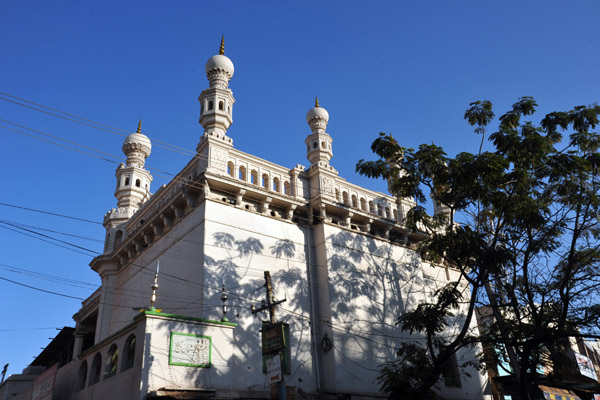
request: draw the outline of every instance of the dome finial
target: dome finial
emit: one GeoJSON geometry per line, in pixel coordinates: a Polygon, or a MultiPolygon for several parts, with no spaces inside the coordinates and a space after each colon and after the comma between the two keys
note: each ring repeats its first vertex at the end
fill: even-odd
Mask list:
{"type": "Polygon", "coordinates": [[[220,55],[224,55],[225,49],[224,38],[224,34],[222,37],[219,53],[220,55]]]}
{"type": "Polygon", "coordinates": [[[315,107],[320,107],[319,104],[318,97],[316,97],[315,100],[315,107]]]}
{"type": "Polygon", "coordinates": [[[137,130],[136,134],[137,133],[141,133],[141,120],[140,118],[137,130]]]}

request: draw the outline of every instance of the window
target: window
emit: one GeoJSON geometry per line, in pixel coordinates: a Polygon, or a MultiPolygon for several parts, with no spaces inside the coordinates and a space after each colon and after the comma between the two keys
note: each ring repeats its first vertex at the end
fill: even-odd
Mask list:
{"type": "Polygon", "coordinates": [[[391,218],[390,209],[391,208],[387,207],[385,209],[386,218],[389,219],[391,218]]]}
{"type": "Polygon", "coordinates": [[[383,206],[381,204],[377,204],[377,213],[379,216],[383,216],[383,206]]]}
{"type": "Polygon", "coordinates": [[[118,360],[118,348],[116,344],[112,344],[109,349],[105,362],[104,375],[103,379],[108,378],[116,374],[117,370],[118,360]]]}
{"type": "Polygon", "coordinates": [[[122,367],[121,371],[123,371],[133,367],[134,363],[135,355],[136,339],[135,335],[131,334],[127,339],[123,351],[123,356],[122,367]]]}
{"type": "Polygon", "coordinates": [[[352,195],[352,207],[357,208],[358,208],[358,201],[356,195],[352,195]]]}
{"type": "Polygon", "coordinates": [[[82,390],[85,386],[85,384],[87,376],[87,362],[84,360],[80,365],[78,372],[74,390],[77,391],[82,390]]]}
{"type": "Polygon", "coordinates": [[[349,205],[349,201],[348,194],[345,190],[342,194],[343,202],[344,204],[349,205]]]}
{"type": "Polygon", "coordinates": [[[280,182],[278,178],[274,178],[272,188],[273,186],[273,191],[280,192],[280,182]]]}
{"type": "Polygon", "coordinates": [[[213,101],[209,101],[208,104],[208,108],[209,112],[211,110],[213,110],[214,104],[213,106],[213,101]]]}
{"type": "Polygon", "coordinates": [[[240,166],[239,171],[239,173],[238,178],[243,181],[245,181],[247,180],[246,173],[246,168],[244,166],[240,166]]]}
{"type": "Polygon", "coordinates": [[[137,179],[135,183],[136,188],[137,187],[141,187],[141,180],[139,179],[137,179]]]}
{"type": "Polygon", "coordinates": [[[88,386],[89,385],[90,386],[100,381],[101,369],[102,359],[100,353],[96,353],[96,354],[93,359],[90,371],[89,382],[88,386]]]}
{"type": "Polygon", "coordinates": [[[227,173],[232,177],[234,177],[234,170],[235,170],[233,162],[229,161],[227,165],[227,173]]]}
{"type": "Polygon", "coordinates": [[[262,187],[266,188],[264,189],[269,189],[269,178],[267,174],[263,174],[262,177],[262,187]]]}
{"type": "Polygon", "coordinates": [[[253,184],[257,185],[258,183],[258,178],[257,171],[252,169],[250,177],[250,182],[253,184]]]}
{"type": "Polygon", "coordinates": [[[290,183],[288,182],[284,182],[284,194],[286,195],[290,195],[290,183]]]}
{"type": "Polygon", "coordinates": [[[336,188],[335,191],[335,193],[336,201],[338,201],[339,203],[340,199],[340,194],[339,189],[336,188]]]}
{"type": "Polygon", "coordinates": [[[443,374],[444,382],[445,386],[450,387],[461,387],[460,375],[457,360],[456,353],[453,353],[445,363],[443,367],[442,376],[443,374]]]}
{"type": "Polygon", "coordinates": [[[373,201],[369,201],[369,211],[374,214],[375,212],[374,202],[373,201]]]}
{"type": "Polygon", "coordinates": [[[128,186],[130,183],[130,178],[128,177],[126,177],[125,182],[125,186],[128,186]]]}
{"type": "Polygon", "coordinates": [[[361,198],[360,201],[361,206],[361,210],[366,211],[366,202],[365,198],[361,198]]]}
{"type": "Polygon", "coordinates": [[[219,101],[219,109],[220,111],[224,111],[224,103],[223,101],[219,101]]]}

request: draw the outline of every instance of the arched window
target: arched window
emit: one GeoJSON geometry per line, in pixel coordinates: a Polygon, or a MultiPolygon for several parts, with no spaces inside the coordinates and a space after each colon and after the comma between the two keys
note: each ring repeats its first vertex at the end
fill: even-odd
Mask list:
{"type": "Polygon", "coordinates": [[[90,386],[100,381],[101,372],[102,360],[100,353],[96,353],[96,355],[94,356],[90,370],[89,379],[89,381],[88,385],[90,386]]]}
{"type": "Polygon", "coordinates": [[[290,183],[288,182],[284,182],[284,193],[285,195],[289,195],[291,194],[290,191],[290,183]]]}
{"type": "Polygon", "coordinates": [[[76,379],[74,391],[78,391],[82,390],[85,386],[87,375],[87,362],[84,360],[80,365],[76,379]]]}
{"type": "Polygon", "coordinates": [[[123,238],[123,231],[119,230],[117,230],[116,234],[115,232],[114,245],[115,247],[119,245],[121,242],[123,238]]]}
{"type": "Polygon", "coordinates": [[[324,149],[328,148],[327,147],[326,142],[324,141],[321,142],[321,147],[324,149]]]}
{"type": "Polygon", "coordinates": [[[227,173],[232,177],[234,177],[234,172],[235,170],[233,162],[229,161],[227,165],[227,173]]]}
{"type": "Polygon", "coordinates": [[[123,351],[123,356],[122,367],[121,371],[124,371],[128,369],[133,367],[135,357],[136,339],[135,335],[131,334],[127,339],[123,351]]]}
{"type": "Polygon", "coordinates": [[[223,101],[219,101],[219,109],[220,111],[224,111],[224,103],[223,101]]]}
{"type": "Polygon", "coordinates": [[[209,112],[211,110],[213,110],[214,104],[213,106],[213,101],[209,101],[208,104],[208,108],[209,112]]]}
{"type": "Polygon", "coordinates": [[[356,195],[352,195],[352,207],[357,208],[358,208],[358,201],[356,195]]]}
{"type": "Polygon", "coordinates": [[[366,211],[366,202],[365,198],[361,198],[360,201],[361,206],[361,210],[366,211]]]}
{"type": "Polygon", "coordinates": [[[383,208],[381,204],[377,204],[377,212],[379,216],[383,216],[383,208]]]}
{"type": "Polygon", "coordinates": [[[395,221],[399,221],[398,220],[397,210],[395,208],[393,211],[393,216],[395,221]]]}
{"type": "Polygon", "coordinates": [[[386,207],[385,210],[385,214],[387,219],[391,219],[391,216],[390,207],[386,207]]]}
{"type": "Polygon", "coordinates": [[[130,178],[128,177],[126,177],[125,182],[125,186],[128,186],[130,183],[130,178]]]}
{"type": "Polygon", "coordinates": [[[339,189],[336,188],[335,191],[335,193],[336,201],[338,201],[339,203],[340,199],[340,194],[339,189]]]}
{"type": "Polygon", "coordinates": [[[140,179],[136,179],[135,186],[137,187],[141,187],[141,181],[140,179]]]}
{"type": "Polygon", "coordinates": [[[267,174],[263,174],[262,177],[262,187],[266,188],[264,189],[269,189],[269,178],[267,174]]]}
{"type": "Polygon", "coordinates": [[[247,179],[246,172],[246,168],[244,166],[240,166],[239,171],[239,173],[238,178],[243,181],[246,181],[247,179]]]}
{"type": "Polygon", "coordinates": [[[117,345],[113,343],[110,347],[105,361],[104,374],[103,379],[109,378],[117,373],[118,357],[119,354],[117,345]]]}
{"type": "Polygon", "coordinates": [[[374,203],[373,201],[369,201],[369,211],[374,214],[375,212],[375,208],[374,203]]]}
{"type": "Polygon", "coordinates": [[[257,185],[258,183],[258,175],[256,170],[252,170],[251,173],[250,178],[250,182],[253,184],[257,185]]]}
{"type": "Polygon", "coordinates": [[[349,201],[348,194],[345,190],[342,194],[343,202],[344,204],[349,205],[349,201]]]}
{"type": "Polygon", "coordinates": [[[316,149],[318,146],[317,142],[313,142],[313,149],[316,149]]]}
{"type": "Polygon", "coordinates": [[[274,178],[273,181],[273,186],[272,184],[273,191],[278,192],[280,192],[280,182],[278,178],[274,178]]]}

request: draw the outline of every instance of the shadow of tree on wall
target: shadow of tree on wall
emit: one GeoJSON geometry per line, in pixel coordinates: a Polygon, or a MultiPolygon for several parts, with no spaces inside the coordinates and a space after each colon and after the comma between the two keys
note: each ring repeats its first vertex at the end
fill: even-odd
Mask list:
{"type": "Polygon", "coordinates": [[[377,386],[376,379],[379,373],[379,366],[386,361],[395,358],[397,344],[403,340],[418,339],[416,335],[411,338],[395,324],[398,317],[408,309],[414,307],[422,300],[424,293],[424,280],[420,263],[420,255],[413,251],[372,237],[345,231],[328,236],[329,283],[332,313],[332,324],[335,337],[333,345],[338,351],[338,365],[350,375],[373,388],[377,386]],[[352,361],[351,366],[354,372],[339,362],[352,361]],[[355,371],[362,371],[359,377],[355,371]]]}

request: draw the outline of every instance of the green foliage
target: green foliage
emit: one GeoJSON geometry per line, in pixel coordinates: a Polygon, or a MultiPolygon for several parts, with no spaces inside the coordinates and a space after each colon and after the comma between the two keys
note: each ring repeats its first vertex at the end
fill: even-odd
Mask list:
{"type": "Polygon", "coordinates": [[[600,331],[600,196],[600,134],[591,131],[599,124],[600,109],[599,105],[579,106],[567,112],[553,112],[543,117],[539,125],[523,119],[535,114],[537,104],[532,97],[523,97],[498,119],[498,129],[489,136],[491,150],[482,151],[485,130],[495,117],[490,101],[478,101],[471,104],[464,117],[483,138],[478,153],[464,152],[450,158],[439,146],[423,144],[417,150],[401,147],[394,138],[383,133],[373,142],[372,150],[379,158],[375,161],[359,160],[356,170],[363,175],[387,180],[392,193],[401,197],[416,199],[417,205],[405,215],[404,223],[407,229],[428,231],[430,237],[421,244],[421,254],[431,260],[442,260],[460,272],[459,281],[450,283],[435,292],[433,301],[419,305],[397,319],[403,330],[424,336],[423,343],[402,344],[397,359],[389,362],[382,370],[381,381],[383,390],[393,398],[429,398],[449,357],[460,349],[478,342],[486,348],[501,346],[505,351],[525,397],[536,381],[536,366],[558,359],[568,337],[600,337],[600,331]],[[483,306],[488,310],[486,329],[476,336],[470,334],[475,309],[483,306]],[[428,191],[434,201],[450,210],[450,214],[429,216],[424,209],[428,191]],[[456,314],[462,314],[461,326],[451,334],[448,325],[457,321],[456,314]],[[565,131],[569,131],[566,142],[562,140],[565,131]]]}

